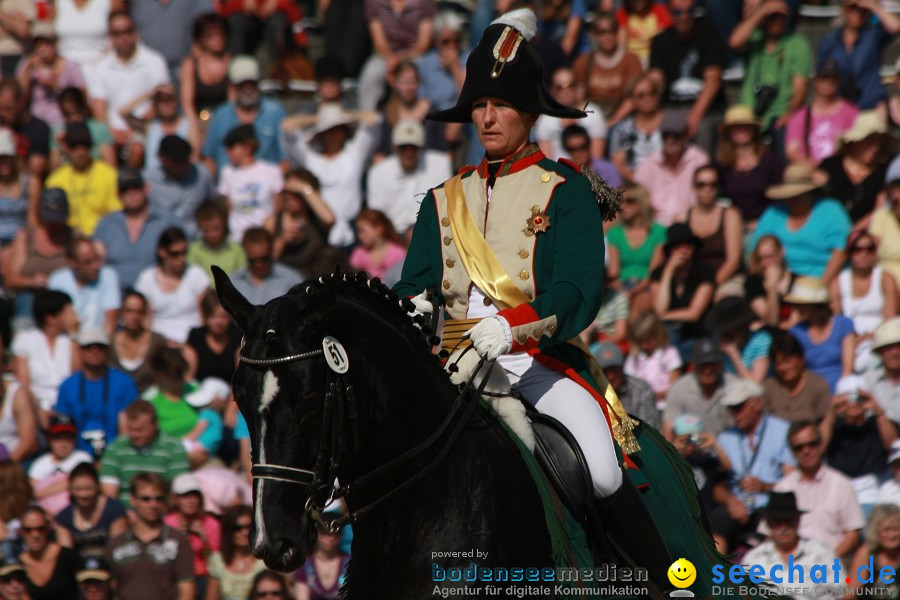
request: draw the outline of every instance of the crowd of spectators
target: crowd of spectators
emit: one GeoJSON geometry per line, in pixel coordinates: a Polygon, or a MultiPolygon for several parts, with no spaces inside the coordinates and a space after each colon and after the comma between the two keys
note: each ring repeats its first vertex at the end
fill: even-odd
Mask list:
{"type": "Polygon", "coordinates": [[[896,567],[900,539],[886,535],[900,526],[900,305],[900,72],[882,80],[900,17],[876,0],[834,0],[835,21],[825,35],[810,35],[797,0],[561,0],[540,5],[527,1],[307,0],[5,0],[0,5],[0,335],[3,349],[0,412],[0,600],[24,584],[33,598],[108,597],[111,583],[120,598],[333,598],[347,568],[346,542],[321,530],[313,558],[290,579],[270,572],[249,553],[249,435],[228,389],[241,336],[215,298],[209,268],[218,264],[253,304],[264,304],[306,278],[342,267],[397,282],[423,193],[484,154],[470,125],[426,122],[427,113],[452,106],[464,81],[467,52],[493,17],[510,8],[533,7],[539,24],[534,46],[544,62],[547,88],[558,102],[589,113],[579,121],[540,116],[533,140],[548,158],[590,168],[623,192],[621,215],[605,228],[608,250],[604,306],[583,335],[629,411],[662,431],[692,466],[720,549],[772,562],[795,548],[857,564],[869,553],[896,567]],[[288,94],[287,73],[306,81],[312,94],[288,94]]]}

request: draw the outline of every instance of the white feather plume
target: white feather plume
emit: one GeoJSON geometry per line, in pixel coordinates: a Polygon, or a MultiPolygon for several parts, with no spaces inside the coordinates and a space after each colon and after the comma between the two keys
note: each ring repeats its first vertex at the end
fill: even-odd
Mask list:
{"type": "Polygon", "coordinates": [[[527,41],[531,41],[536,33],[537,27],[536,16],[532,10],[527,8],[522,8],[505,13],[493,21],[490,25],[501,24],[511,26],[520,32],[527,41]]]}

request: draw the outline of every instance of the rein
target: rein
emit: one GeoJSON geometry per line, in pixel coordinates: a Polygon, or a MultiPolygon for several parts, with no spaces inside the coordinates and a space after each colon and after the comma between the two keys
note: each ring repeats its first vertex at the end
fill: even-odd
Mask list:
{"type": "MultiPolygon", "coordinates": [[[[323,424],[320,433],[319,450],[312,470],[269,464],[254,463],[251,467],[252,479],[264,479],[300,485],[309,489],[303,510],[329,533],[335,533],[348,524],[355,523],[371,510],[419,481],[436,468],[447,455],[472,415],[478,398],[483,392],[489,378],[485,376],[476,389],[474,381],[486,361],[482,359],[470,378],[457,395],[441,425],[427,438],[407,451],[350,483],[335,488],[333,484],[335,472],[341,464],[341,454],[345,448],[342,425],[345,408],[352,425],[358,418],[355,391],[348,378],[349,362],[346,352],[340,342],[328,335],[322,340],[323,348],[302,353],[267,359],[253,358],[240,354],[240,361],[251,366],[270,366],[311,359],[323,355],[329,367],[323,410],[323,424]],[[361,487],[420,455],[437,443],[449,428],[458,412],[460,417],[440,451],[424,467],[392,489],[360,508],[336,519],[323,518],[324,507],[334,498],[348,497],[361,487]],[[328,489],[330,494],[320,505],[316,498],[318,491],[328,489]],[[330,458],[324,455],[329,432],[331,433],[330,458]]],[[[358,449],[359,437],[357,427],[352,427],[354,450],[358,449]]],[[[471,345],[462,352],[472,350],[471,345]]]]}

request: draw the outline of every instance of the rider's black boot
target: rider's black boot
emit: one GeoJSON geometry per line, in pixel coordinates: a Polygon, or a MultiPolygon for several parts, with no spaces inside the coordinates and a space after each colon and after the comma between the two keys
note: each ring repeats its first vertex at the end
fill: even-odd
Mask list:
{"type": "Polygon", "coordinates": [[[627,554],[636,565],[647,569],[649,580],[662,592],[667,593],[675,589],[669,581],[667,572],[674,560],[640,492],[627,475],[623,473],[623,484],[613,495],[596,501],[596,505],[606,531],[614,544],[627,554]]]}

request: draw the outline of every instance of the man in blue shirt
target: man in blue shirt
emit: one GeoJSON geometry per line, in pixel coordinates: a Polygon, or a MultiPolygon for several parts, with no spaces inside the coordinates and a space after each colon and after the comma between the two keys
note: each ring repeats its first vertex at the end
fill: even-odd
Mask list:
{"type": "Polygon", "coordinates": [[[282,163],[285,159],[281,141],[281,123],[285,115],[283,108],[276,102],[262,97],[259,87],[260,72],[258,63],[255,58],[248,56],[237,56],[231,62],[228,73],[230,85],[235,99],[223,104],[216,109],[210,121],[209,130],[201,153],[210,171],[217,177],[220,169],[229,163],[224,140],[229,131],[240,125],[253,123],[258,143],[256,158],[276,164],[282,163]]]}
{"type": "Polygon", "coordinates": [[[109,336],[115,331],[121,306],[121,293],[117,272],[109,266],[103,266],[98,251],[91,240],[83,237],[75,237],[67,249],[67,258],[69,266],[52,272],[48,280],[47,288],[65,292],[72,298],[75,311],[82,327],[102,328],[109,336]]]}
{"type": "Polygon", "coordinates": [[[271,233],[262,228],[254,227],[246,231],[243,238],[243,244],[249,266],[234,273],[232,281],[236,289],[247,298],[250,303],[256,305],[263,305],[273,298],[286,294],[291,287],[302,281],[302,275],[282,264],[273,261],[273,239],[271,233]]]}
{"type": "Polygon", "coordinates": [[[140,172],[133,169],[123,168],[119,172],[118,187],[123,209],[106,215],[100,221],[94,233],[94,239],[102,243],[105,249],[105,262],[117,272],[120,286],[123,291],[133,287],[138,276],[143,269],[155,263],[159,238],[162,232],[173,224],[171,218],[163,212],[151,209],[147,196],[147,190],[140,172]]]}
{"type": "Polygon", "coordinates": [[[69,416],[74,420],[79,432],[78,447],[99,457],[107,443],[111,443],[124,428],[124,409],[140,395],[132,378],[125,373],[108,365],[110,339],[102,328],[84,328],[76,338],[81,350],[82,370],[75,373],[63,381],[60,387],[55,412],[69,416]]]}

